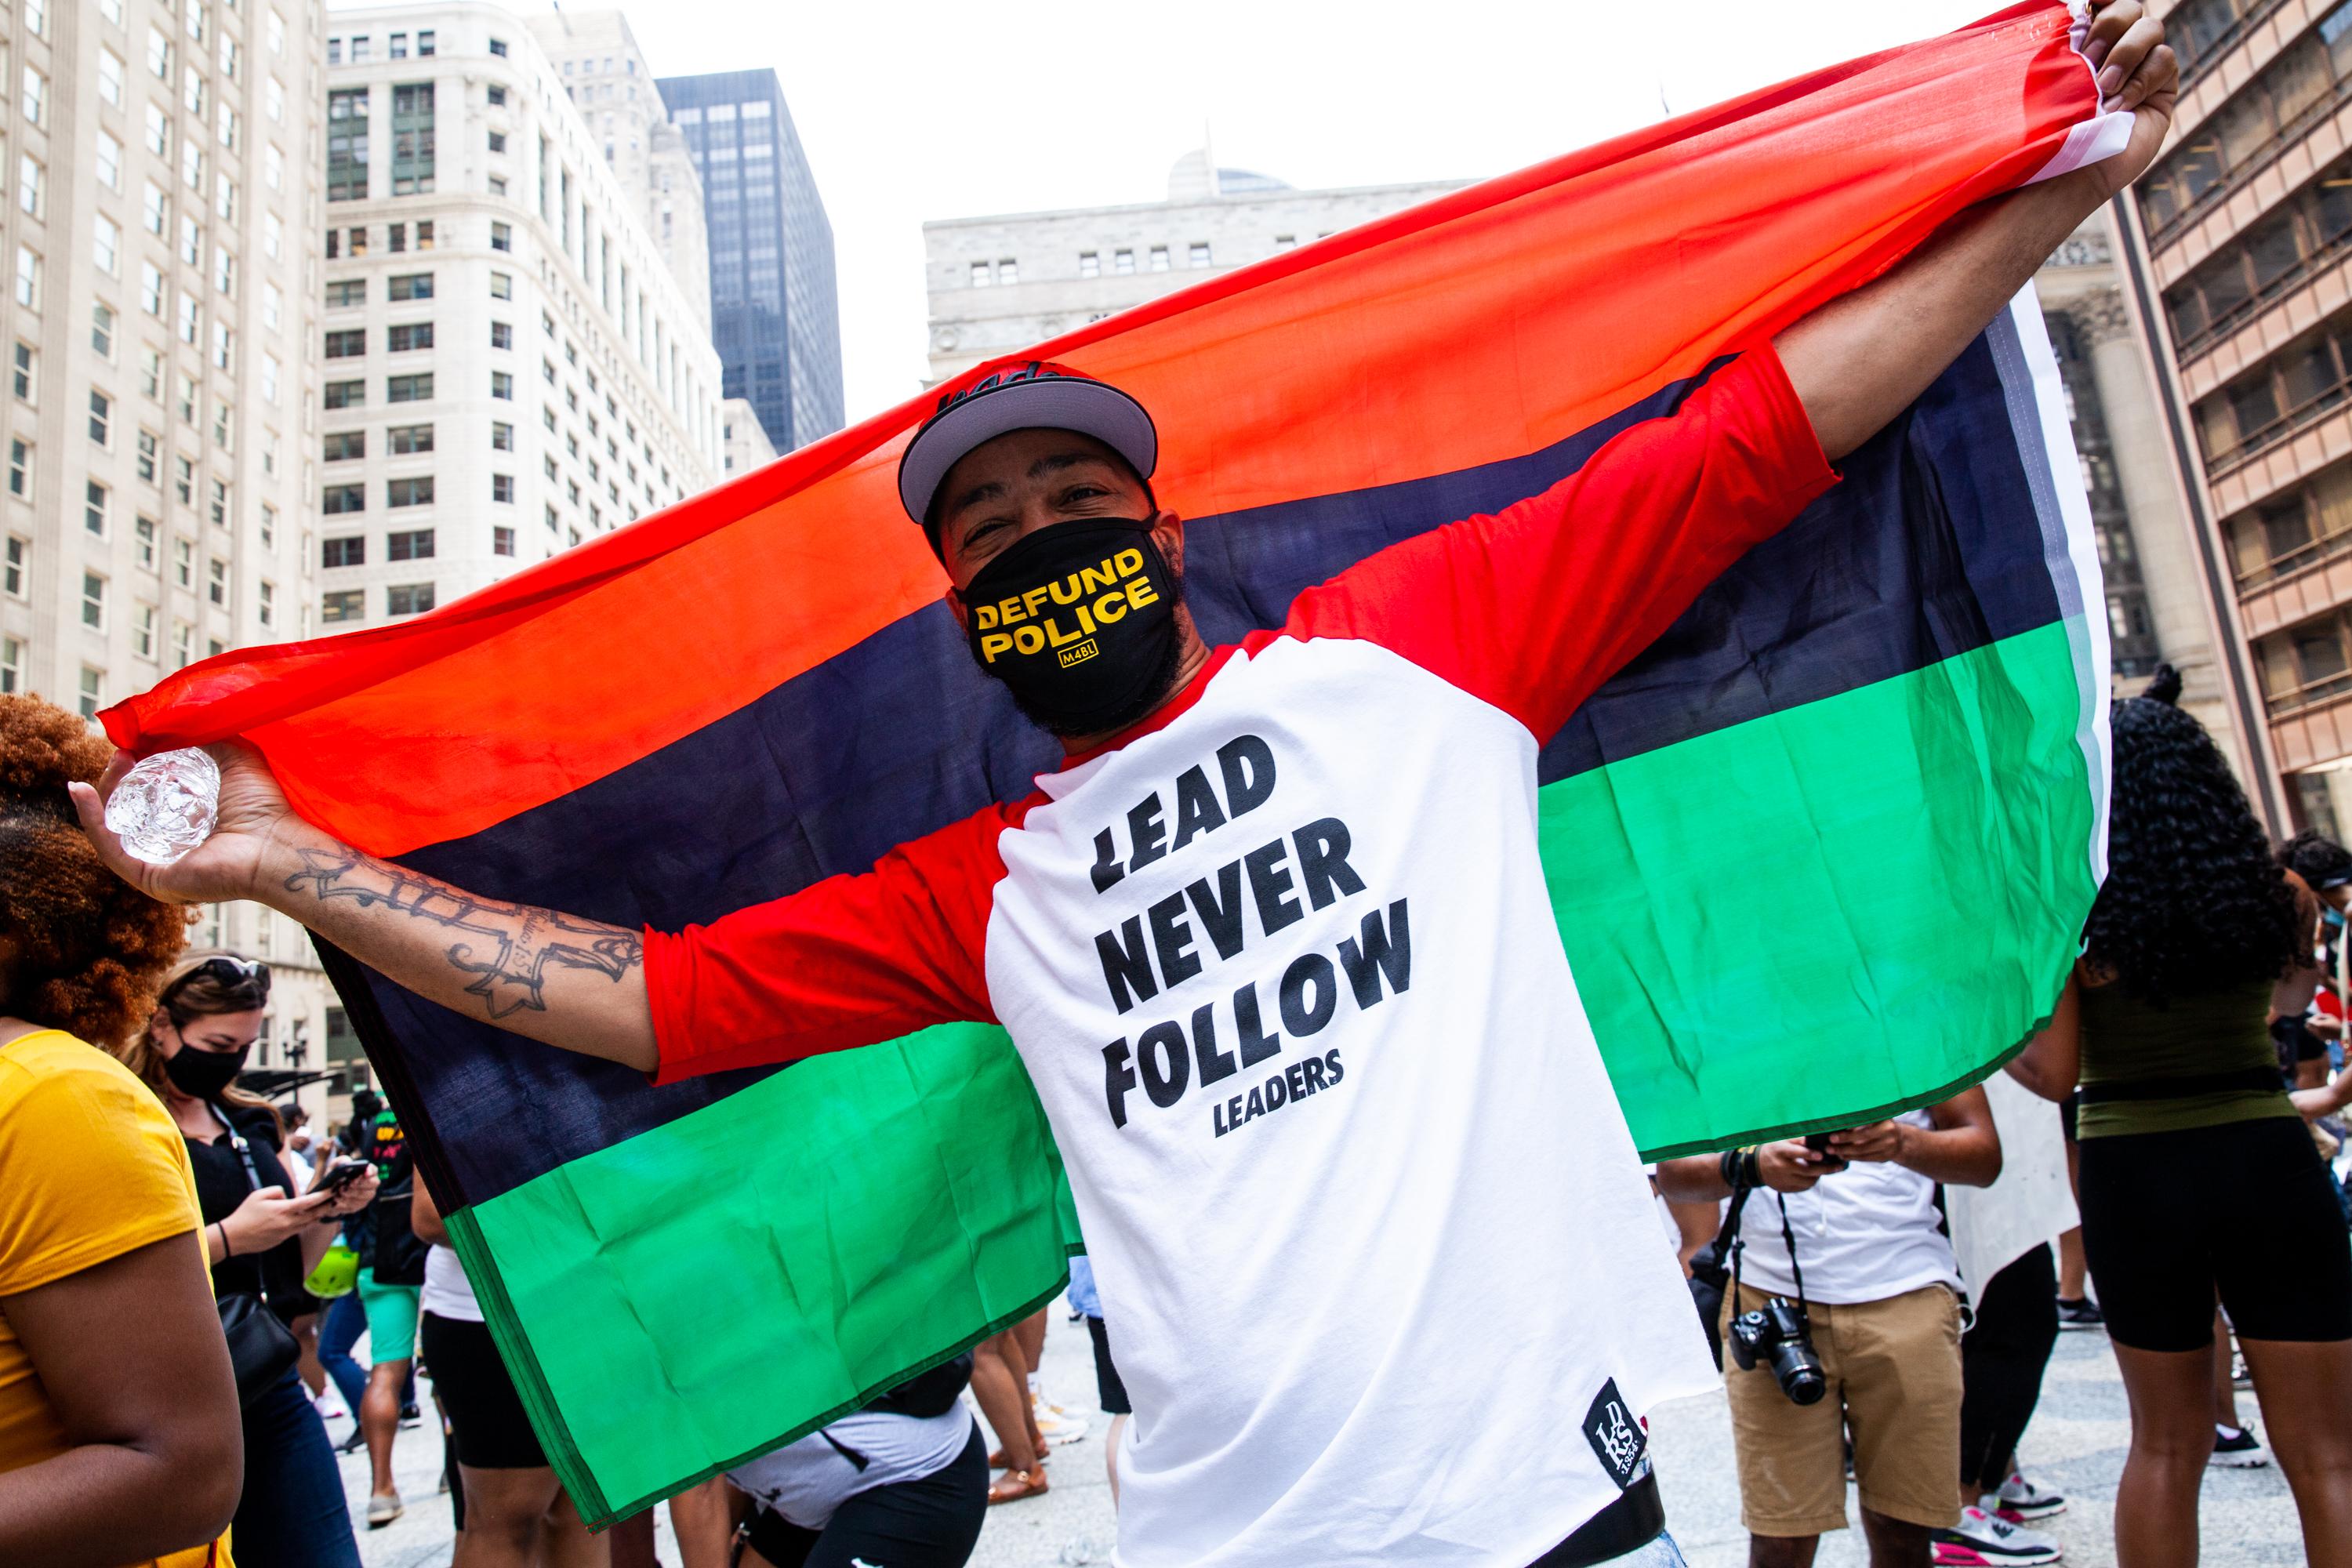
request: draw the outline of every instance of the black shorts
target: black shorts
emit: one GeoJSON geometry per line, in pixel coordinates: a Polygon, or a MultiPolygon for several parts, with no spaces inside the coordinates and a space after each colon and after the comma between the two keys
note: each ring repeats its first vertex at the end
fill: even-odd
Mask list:
{"type": "Polygon", "coordinates": [[[427,1311],[421,1321],[422,1352],[450,1426],[449,1443],[460,1465],[479,1469],[544,1468],[550,1464],[529,1422],[523,1403],[484,1322],[447,1319],[427,1311]]]}
{"type": "Polygon", "coordinates": [[[748,1544],[775,1568],[847,1568],[855,1562],[894,1568],[962,1568],[976,1544],[987,1509],[988,1469],[985,1446],[976,1423],[965,1449],[943,1469],[917,1479],[893,1483],[856,1494],[845,1501],[822,1531],[809,1531],[762,1507],[753,1516],[748,1527],[748,1544]]]}
{"type": "Polygon", "coordinates": [[[2116,1343],[2154,1352],[2191,1352],[2210,1344],[2216,1292],[2236,1332],[2248,1339],[2308,1342],[2352,1340],[2352,1247],[2330,1176],[2302,1119],[2274,1117],[2183,1131],[2086,1138],[2080,1146],[2080,1197],[2085,1257],[2110,1335],[2116,1343]]]}
{"type": "Polygon", "coordinates": [[[1112,1358],[1108,1341],[1105,1321],[1101,1317],[1089,1316],[1085,1319],[1092,1341],[1097,1374],[1100,1406],[1106,1413],[1113,1415],[1132,1414],[1132,1406],[1112,1358]]]}

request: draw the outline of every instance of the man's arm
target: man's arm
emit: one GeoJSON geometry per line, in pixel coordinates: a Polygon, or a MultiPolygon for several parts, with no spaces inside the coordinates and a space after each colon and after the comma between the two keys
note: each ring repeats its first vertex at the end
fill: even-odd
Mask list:
{"type": "Polygon", "coordinates": [[[1932,1126],[1926,1128],[1891,1120],[1830,1135],[1830,1153],[1848,1162],[1885,1162],[1897,1163],[1947,1185],[1989,1186],[1998,1178],[2002,1165],[2002,1151],[1987,1099],[1981,1088],[1973,1087],[1927,1110],[1932,1126]]]}
{"type": "Polygon", "coordinates": [[[2018,1082],[2044,1100],[2062,1103],[2074,1094],[2080,1078],[2080,975],[2071,973],[2054,1007],[2051,1021],[2006,1066],[2006,1070],[2018,1082]]]}
{"type": "Polygon", "coordinates": [[[2125,153],[1970,209],[1883,277],[1820,308],[1778,335],[1776,348],[1826,454],[1833,460],[1856,449],[1913,402],[2008,303],[2081,222],[2147,167],[2163,143],[2178,93],[2178,67],[2160,27],[2138,0],[2093,0],[2095,17],[2084,48],[2110,109],[2135,110],[2137,123],[2125,153]]]}

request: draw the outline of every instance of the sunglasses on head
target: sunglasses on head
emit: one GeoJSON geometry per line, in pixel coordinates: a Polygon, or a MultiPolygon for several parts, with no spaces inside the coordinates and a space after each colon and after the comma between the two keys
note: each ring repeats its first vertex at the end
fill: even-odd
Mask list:
{"type": "Polygon", "coordinates": [[[267,998],[270,988],[271,973],[267,963],[226,955],[220,955],[206,959],[175,980],[163,1000],[166,1004],[187,984],[199,977],[210,979],[226,988],[253,990],[258,998],[267,998]]]}

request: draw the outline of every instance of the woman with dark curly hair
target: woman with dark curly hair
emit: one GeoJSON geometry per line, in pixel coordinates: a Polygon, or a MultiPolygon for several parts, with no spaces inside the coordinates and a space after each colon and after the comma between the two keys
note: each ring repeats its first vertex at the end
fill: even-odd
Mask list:
{"type": "Polygon", "coordinates": [[[2179,684],[2166,669],[2145,696],[2115,703],[2110,869],[2087,921],[2084,950],[2049,1026],[2011,1065],[2011,1073],[2047,1099],[2064,1100],[2080,1083],[2080,1192],[2084,1247],[2131,1403],[2133,1439],[2116,1502],[2117,1559],[2132,1568],[2197,1561],[2197,1495],[2213,1447],[2214,1303],[2217,1294],[2239,1336],[2282,1468],[2296,1498],[2308,1562],[2327,1568],[2352,1566],[2352,1253],[2329,1181],[2278,1068],[2267,1025],[2309,1001],[2315,898],[2273,860],[2267,837],[2221,755],[2198,721],[2174,706],[2179,684]]]}
{"type": "Polygon", "coordinates": [[[184,912],[140,894],[109,872],[76,825],[67,784],[98,779],[111,752],[78,718],[33,698],[0,696],[0,1562],[227,1568],[226,1526],[238,1497],[242,1471],[236,1384],[222,1327],[205,1278],[194,1180],[179,1137],[157,1100],[106,1053],[145,1021],[158,982],[184,941],[184,912]]]}
{"type": "MultiPolygon", "coordinates": [[[[236,1087],[234,1082],[262,1027],[271,975],[266,965],[226,953],[194,953],[182,959],[164,975],[145,1024],[117,1050],[121,1061],[154,1092],[176,1125],[194,1169],[215,1296],[241,1297],[285,1320],[310,1309],[301,1284],[334,1238],[339,1220],[373,1202],[378,1185],[372,1170],[359,1169],[354,1179],[328,1190],[331,1166],[321,1164],[299,1194],[280,1157],[283,1131],[270,1102],[236,1087]]],[[[360,1568],[352,1521],[332,1447],[290,1355],[266,1388],[244,1390],[245,1487],[235,1517],[235,1543],[244,1568],[360,1568]]]]}

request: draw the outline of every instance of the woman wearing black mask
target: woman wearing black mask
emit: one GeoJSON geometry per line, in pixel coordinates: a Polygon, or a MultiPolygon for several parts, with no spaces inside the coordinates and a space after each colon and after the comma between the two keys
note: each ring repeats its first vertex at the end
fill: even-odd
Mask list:
{"type": "MultiPolygon", "coordinates": [[[[299,1286],[336,1236],[335,1218],[366,1206],[377,1186],[372,1170],[332,1191],[326,1187],[334,1162],[321,1161],[309,1192],[299,1196],[279,1157],[284,1133],[268,1101],[234,1086],[263,1026],[270,975],[266,964],[212,952],[185,957],[167,976],[147,1026],[121,1051],[126,1066],[157,1093],[183,1134],[194,1172],[215,1293],[223,1300],[242,1294],[289,1308],[302,1300],[299,1286]]],[[[290,1359],[266,1388],[242,1390],[247,1479],[234,1521],[234,1550],[241,1568],[358,1568],[359,1559],[338,1468],[323,1426],[290,1359]]]]}

